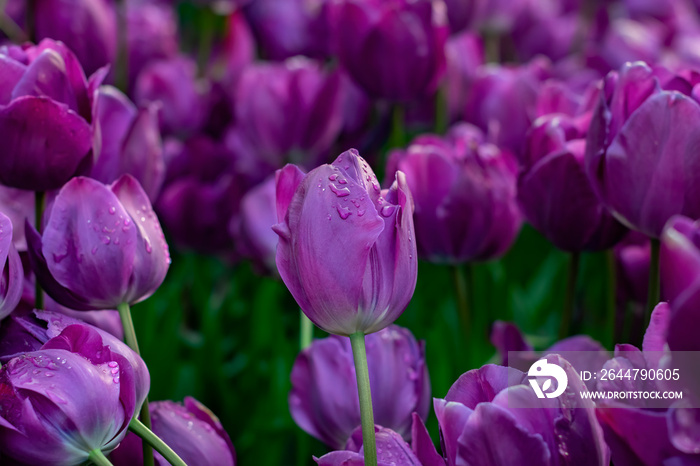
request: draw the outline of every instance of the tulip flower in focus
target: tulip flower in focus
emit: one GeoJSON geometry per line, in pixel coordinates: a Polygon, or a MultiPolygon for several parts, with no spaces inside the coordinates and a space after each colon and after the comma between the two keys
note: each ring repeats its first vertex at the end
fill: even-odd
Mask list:
{"type": "MultiPolygon", "coordinates": [[[[391,429],[379,426],[375,426],[378,452],[378,461],[380,466],[445,466],[444,460],[437,452],[423,423],[418,415],[414,413],[412,427],[413,438],[412,445],[408,445],[400,435],[391,429]]],[[[361,432],[358,427],[349,439],[344,450],[331,452],[319,458],[314,458],[318,466],[360,466],[365,464],[362,456],[363,444],[361,432]]]]}
{"type": "Polygon", "coordinates": [[[515,162],[511,155],[486,142],[482,132],[471,125],[461,124],[451,129],[447,136],[424,135],[417,137],[405,151],[396,150],[391,154],[387,170],[389,174],[397,170],[403,172],[415,202],[415,223],[417,248],[421,257],[432,262],[455,264],[467,261],[487,260],[499,257],[508,250],[516,238],[522,221],[516,201],[516,173],[515,162]]]}
{"type": "Polygon", "coordinates": [[[160,190],[165,174],[162,144],[158,127],[158,109],[155,104],[139,109],[123,94],[113,86],[102,86],[98,92],[97,105],[97,117],[100,124],[102,141],[100,154],[91,172],[90,176],[104,183],[111,183],[127,172],[136,178],[148,195],[151,201],[155,200],[160,190]]]}
{"type": "MultiPolygon", "coordinates": [[[[9,360],[24,353],[38,351],[51,339],[57,337],[69,326],[79,325],[97,333],[101,339],[103,345],[109,346],[110,350],[126,359],[133,370],[136,406],[140,406],[147,396],[150,385],[150,378],[148,370],[143,360],[130,348],[118,338],[104,330],[84,322],[76,318],[56,312],[36,310],[32,312],[15,312],[2,322],[0,329],[0,361],[4,364],[9,360]]],[[[99,313],[105,314],[106,310],[99,313]]]]}
{"type": "Polygon", "coordinates": [[[19,302],[22,296],[24,271],[20,257],[13,243],[13,226],[9,218],[0,212],[0,265],[1,269],[0,282],[0,320],[9,315],[15,308],[19,302]]]}
{"type": "Polygon", "coordinates": [[[169,251],[159,223],[146,194],[133,177],[125,175],[109,186],[89,178],[79,177],[72,180],[62,188],[45,214],[45,226],[40,236],[31,226],[27,226],[27,236],[32,267],[43,289],[59,304],[78,310],[115,309],[123,303],[132,304],[145,299],[154,293],[165,277],[170,263],[169,251]]]}
{"type": "MultiPolygon", "coordinates": [[[[289,397],[290,410],[293,418],[302,429],[335,449],[343,448],[353,432],[360,424],[360,409],[356,395],[357,385],[353,368],[353,358],[350,342],[347,338],[332,336],[316,340],[298,356],[292,370],[292,390],[289,397]]],[[[430,408],[430,384],[422,342],[418,343],[409,330],[393,325],[366,337],[366,346],[376,424],[386,427],[410,440],[412,422],[411,413],[416,412],[421,419],[426,419],[430,408]]]]}
{"type": "Polygon", "coordinates": [[[606,77],[598,104],[593,115],[586,145],[586,164],[588,173],[604,203],[622,223],[653,238],[659,238],[666,222],[674,215],[679,214],[694,218],[700,217],[700,198],[696,189],[700,184],[700,153],[696,149],[700,144],[700,130],[692,122],[700,119],[700,106],[693,90],[698,74],[690,71],[675,74],[661,67],[652,68],[641,62],[625,64],[618,72],[612,72],[606,77]]]}
{"type": "MultiPolygon", "coordinates": [[[[234,446],[217,417],[206,407],[192,397],[185,397],[184,404],[170,401],[157,401],[149,404],[153,432],[169,445],[186,464],[206,466],[235,466],[236,458],[234,446]]],[[[114,466],[141,466],[143,462],[141,439],[130,432],[119,447],[109,456],[114,466]]],[[[157,451],[155,455],[155,465],[166,466],[170,464],[157,451]]]]}
{"type": "Polygon", "coordinates": [[[73,176],[89,169],[92,161],[94,106],[95,92],[105,74],[104,70],[98,71],[88,81],[76,57],[63,43],[45,39],[38,45],[21,48],[14,46],[4,46],[0,48],[0,73],[4,77],[0,89],[0,138],[3,142],[4,155],[0,159],[0,183],[12,187],[37,191],[45,191],[59,188],[73,176]]]}
{"type": "Polygon", "coordinates": [[[448,32],[445,3],[441,0],[396,0],[381,2],[366,0],[343,0],[331,4],[329,26],[334,35],[334,46],[341,66],[346,69],[354,81],[373,98],[397,102],[404,102],[416,100],[429,94],[435,90],[445,71],[445,59],[444,48],[448,32]]]}
{"type": "Polygon", "coordinates": [[[568,385],[565,393],[558,398],[540,400],[527,382],[527,375],[511,368],[493,365],[487,365],[463,374],[451,388],[444,399],[434,399],[434,409],[439,422],[444,454],[448,466],[473,463],[491,466],[510,464],[539,466],[549,464],[567,464],[569,457],[578,464],[605,466],[609,465],[609,457],[601,429],[595,418],[595,405],[593,401],[581,401],[586,405],[574,409],[566,403],[567,392],[576,393],[588,391],[575,370],[564,358],[554,355],[548,357],[548,361],[563,368],[568,375],[568,385]],[[515,376],[522,376],[522,384],[514,385],[515,376]]]}
{"type": "MultiPolygon", "coordinates": [[[[283,280],[301,308],[313,323],[329,333],[348,336],[359,332],[369,334],[387,327],[402,313],[412,296],[417,278],[417,263],[413,223],[413,202],[404,173],[398,172],[390,189],[382,191],[373,171],[354,149],[343,153],[332,164],[323,165],[309,172],[299,183],[295,191],[277,192],[277,212],[280,222],[273,227],[280,238],[277,250],[277,266],[283,280]]],[[[290,173],[278,179],[278,184],[295,175],[290,173]]]]}
{"type": "Polygon", "coordinates": [[[22,354],[3,365],[0,371],[0,385],[3,389],[0,399],[0,450],[11,458],[27,464],[49,464],[78,465],[88,461],[94,449],[105,454],[116,448],[124,437],[137,405],[134,381],[134,370],[125,357],[106,346],[97,331],[85,325],[69,325],[57,336],[46,342],[40,350],[22,354]]]}

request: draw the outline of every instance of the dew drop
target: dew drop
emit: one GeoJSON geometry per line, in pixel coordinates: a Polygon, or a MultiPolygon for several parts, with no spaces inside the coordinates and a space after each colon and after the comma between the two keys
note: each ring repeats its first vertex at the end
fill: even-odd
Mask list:
{"type": "Polygon", "coordinates": [[[91,253],[91,254],[95,255],[97,253],[98,247],[96,246],[92,248],[91,253]]]}
{"type": "Polygon", "coordinates": [[[341,179],[337,181],[339,182],[337,183],[342,184],[347,184],[347,180],[345,179],[341,179]]]}
{"type": "Polygon", "coordinates": [[[112,361],[108,363],[108,367],[113,368],[114,368],[118,367],[118,363],[114,361],[112,361]]]}
{"type": "Polygon", "coordinates": [[[102,241],[105,245],[109,245],[111,242],[111,238],[108,236],[104,236],[106,237],[103,237],[102,241]]]}
{"type": "Polygon", "coordinates": [[[358,210],[357,215],[359,216],[357,217],[362,217],[365,213],[367,211],[363,210],[358,210]]]}
{"type": "Polygon", "coordinates": [[[348,218],[351,214],[350,210],[348,208],[338,205],[337,208],[338,213],[340,217],[344,220],[348,218]]]}
{"type": "Polygon", "coordinates": [[[329,176],[329,180],[331,181],[335,181],[337,179],[338,175],[336,174],[332,174],[329,176]]]}
{"type": "Polygon", "coordinates": [[[349,188],[339,188],[333,184],[329,184],[329,187],[334,194],[338,197],[344,197],[350,195],[350,191],[349,188]]]}
{"type": "Polygon", "coordinates": [[[116,213],[116,208],[114,206],[110,206],[108,210],[111,215],[112,213],[112,215],[116,213]]]}

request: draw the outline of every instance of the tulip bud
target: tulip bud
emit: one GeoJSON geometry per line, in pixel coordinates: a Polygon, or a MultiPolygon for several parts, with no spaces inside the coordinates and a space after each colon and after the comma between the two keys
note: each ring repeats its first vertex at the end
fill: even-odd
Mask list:
{"type": "Polygon", "coordinates": [[[445,71],[445,43],[449,32],[447,22],[445,4],[440,0],[428,0],[379,2],[367,0],[342,0],[331,5],[330,16],[330,28],[335,34],[335,45],[340,63],[349,73],[355,82],[374,98],[403,102],[415,100],[425,96],[435,90],[445,71]]]}
{"type": "Polygon", "coordinates": [[[98,71],[87,81],[77,58],[64,44],[46,38],[39,45],[21,49],[10,47],[0,48],[0,75],[4,76],[0,88],[0,138],[3,142],[5,156],[0,157],[0,183],[12,187],[37,191],[45,191],[59,188],[71,178],[90,166],[93,141],[93,110],[94,92],[104,77],[105,70],[98,71]]]}
{"type": "Polygon", "coordinates": [[[415,201],[415,218],[417,247],[421,257],[434,262],[455,263],[496,258],[505,253],[514,241],[521,226],[521,215],[515,201],[516,189],[516,174],[515,163],[510,154],[502,151],[492,144],[483,143],[484,135],[472,125],[462,124],[453,128],[445,138],[429,135],[418,136],[406,151],[395,151],[390,155],[388,174],[397,169],[405,173],[406,180],[415,201]]]}
{"type": "MultiPolygon", "coordinates": [[[[355,150],[351,149],[338,157],[332,164],[323,165],[309,172],[300,182],[291,198],[279,188],[277,193],[278,215],[284,219],[273,227],[280,238],[277,250],[277,266],[283,280],[302,309],[312,322],[327,332],[347,336],[358,332],[373,333],[391,324],[405,309],[414,291],[417,277],[417,263],[413,223],[413,203],[404,173],[398,171],[391,189],[382,191],[373,171],[355,150]]],[[[288,182],[291,175],[279,176],[278,184],[288,182]]]]}
{"type": "Polygon", "coordinates": [[[84,325],[70,325],[40,349],[12,359],[0,369],[0,385],[2,392],[0,399],[0,451],[17,460],[31,464],[49,464],[78,465],[88,460],[90,451],[97,450],[107,453],[114,449],[124,437],[137,405],[135,396],[134,371],[128,360],[105,345],[96,330],[84,325]]]}
{"type": "Polygon", "coordinates": [[[59,304],[78,310],[115,309],[122,303],[133,304],[149,297],[160,285],[165,277],[170,263],[169,251],[159,223],[148,198],[136,180],[128,174],[108,186],[90,178],[79,177],[72,180],[63,187],[46,213],[46,225],[41,236],[27,224],[27,236],[32,267],[43,289],[59,304]]]}
{"type": "Polygon", "coordinates": [[[139,109],[123,94],[113,86],[102,86],[98,92],[97,107],[97,117],[100,124],[101,140],[101,151],[90,176],[104,183],[112,183],[124,174],[130,174],[136,178],[147,193],[151,201],[155,200],[160,190],[165,174],[165,167],[162,144],[158,128],[157,105],[153,104],[139,109]]]}
{"type": "MultiPolygon", "coordinates": [[[[292,370],[292,390],[289,396],[290,411],[296,423],[304,430],[333,448],[338,449],[343,447],[356,427],[360,425],[360,409],[357,398],[357,385],[350,341],[345,337],[331,336],[324,339],[316,340],[298,356],[292,370]]],[[[414,411],[423,419],[427,418],[430,405],[430,384],[422,342],[418,344],[408,329],[393,325],[366,337],[366,346],[375,422],[390,429],[410,440],[412,422],[411,415],[414,411]]]]}
{"type": "MultiPolygon", "coordinates": [[[[186,397],[183,404],[170,401],[156,401],[149,404],[153,432],[172,448],[187,465],[215,466],[234,466],[236,458],[235,450],[231,441],[217,417],[206,407],[192,397],[186,397]]],[[[115,466],[139,466],[143,464],[142,441],[135,434],[130,433],[115,451],[109,457],[115,466]]],[[[170,465],[158,452],[154,453],[156,465],[165,466],[170,465]]]]}

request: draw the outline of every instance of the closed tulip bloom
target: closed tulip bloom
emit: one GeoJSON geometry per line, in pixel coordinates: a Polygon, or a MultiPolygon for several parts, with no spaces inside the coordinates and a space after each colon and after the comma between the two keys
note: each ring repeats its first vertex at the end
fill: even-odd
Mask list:
{"type": "Polygon", "coordinates": [[[93,108],[94,92],[104,76],[104,70],[96,73],[88,81],[75,55],[63,44],[46,38],[38,46],[29,46],[24,49],[7,46],[0,48],[0,74],[4,77],[0,86],[0,137],[3,141],[5,154],[0,160],[0,182],[11,187],[39,191],[57,189],[82,170],[90,167],[93,142],[93,108]]]}
{"type": "Polygon", "coordinates": [[[700,146],[700,130],[690,123],[700,118],[700,105],[695,99],[694,86],[697,80],[696,74],[690,72],[677,75],[659,67],[653,69],[640,62],[625,64],[618,73],[613,72],[608,75],[591,123],[586,146],[586,161],[587,171],[604,203],[622,223],[653,238],[658,238],[666,222],[674,215],[679,214],[694,218],[700,217],[700,197],[697,189],[700,184],[700,152],[694,149],[700,146]]]}
{"type": "Polygon", "coordinates": [[[123,93],[111,86],[102,86],[98,92],[97,107],[97,116],[100,126],[102,144],[100,154],[91,172],[90,176],[104,183],[112,183],[124,174],[130,174],[137,179],[152,201],[156,200],[165,176],[165,165],[163,155],[163,149],[158,126],[158,107],[155,103],[138,109],[123,93]]]}
{"type": "MultiPolygon", "coordinates": [[[[413,439],[410,446],[398,433],[390,429],[379,426],[375,426],[378,466],[445,466],[444,459],[438,454],[422,421],[417,414],[413,413],[412,435],[413,439]]],[[[331,452],[320,458],[313,458],[319,466],[364,466],[363,449],[363,443],[361,428],[357,428],[348,441],[345,450],[331,452]]]]}
{"type": "Polygon", "coordinates": [[[623,237],[626,229],[615,220],[600,201],[586,173],[584,160],[585,148],[585,133],[581,134],[572,118],[559,114],[550,114],[536,120],[528,136],[530,149],[527,154],[528,164],[521,170],[518,181],[518,202],[527,221],[557,247],[565,251],[572,252],[604,250],[612,246],[623,237]]]}
{"type": "Polygon", "coordinates": [[[112,2],[105,0],[43,0],[37,3],[33,12],[35,24],[35,34],[38,39],[49,38],[62,41],[73,51],[87,73],[92,73],[101,67],[110,64],[115,57],[117,46],[117,29],[115,9],[112,2]]]}
{"type": "Polygon", "coordinates": [[[124,303],[132,304],[147,298],[159,287],[166,275],[170,262],[169,251],[158,220],[145,193],[133,177],[125,175],[109,186],[89,178],[79,177],[72,180],[62,188],[45,214],[45,226],[41,236],[28,225],[27,232],[32,267],[43,289],[59,304],[78,310],[113,309],[124,303]]]}
{"type": "Polygon", "coordinates": [[[0,265],[1,269],[0,282],[0,320],[9,315],[15,308],[19,302],[22,296],[24,276],[23,266],[21,260],[13,242],[13,225],[8,217],[0,212],[0,265]]]}
{"type": "Polygon", "coordinates": [[[517,236],[522,220],[516,201],[516,173],[515,162],[511,155],[484,141],[484,135],[472,125],[463,124],[453,127],[446,137],[427,135],[417,137],[407,149],[393,152],[390,157],[388,173],[396,169],[404,172],[415,203],[415,222],[417,247],[421,257],[432,262],[456,264],[467,261],[487,260],[499,257],[507,251],[517,236]]]}
{"type": "Polygon", "coordinates": [[[341,75],[337,72],[325,72],[318,63],[302,57],[297,57],[281,63],[266,63],[253,65],[244,70],[237,87],[235,100],[236,129],[254,149],[257,156],[275,168],[283,166],[285,162],[295,163],[310,169],[325,161],[332,145],[343,126],[341,75]]]}
{"type": "Polygon", "coordinates": [[[335,35],[336,52],[342,67],[346,69],[355,82],[374,98],[398,102],[414,101],[429,94],[435,90],[445,71],[445,54],[444,49],[449,30],[444,3],[440,0],[419,0],[415,1],[399,0],[386,1],[366,0],[338,0],[331,5],[330,16],[330,26],[335,35]]]}
{"type": "MultiPolygon", "coordinates": [[[[316,340],[297,357],[292,372],[292,390],[289,396],[290,411],[296,423],[307,432],[335,449],[342,449],[353,432],[360,424],[360,409],[357,397],[357,385],[353,368],[353,356],[349,339],[343,337],[332,336],[316,340]]],[[[412,420],[411,415],[414,411],[423,419],[427,418],[430,406],[430,383],[425,359],[423,343],[418,343],[408,329],[393,325],[366,337],[367,354],[375,423],[386,427],[410,440],[412,420]]]]}
{"type": "MultiPolygon", "coordinates": [[[[172,448],[187,465],[215,466],[235,466],[236,458],[234,446],[219,420],[208,408],[192,397],[185,397],[184,404],[170,401],[156,401],[149,404],[153,432],[172,448]]],[[[142,440],[131,432],[109,458],[115,466],[139,466],[143,464],[142,440]]],[[[171,464],[155,451],[155,465],[166,466],[171,464]]]]}
{"type": "MultiPolygon", "coordinates": [[[[382,191],[373,171],[354,149],[343,153],[331,164],[323,165],[311,171],[301,180],[292,197],[278,189],[277,211],[280,222],[273,227],[279,236],[276,261],[281,277],[304,312],[315,325],[330,333],[349,336],[358,332],[373,333],[393,323],[408,305],[414,291],[417,277],[417,266],[413,222],[413,202],[404,174],[398,171],[390,189],[382,191]]],[[[278,179],[278,184],[289,180],[287,175],[278,179]]]]}
{"type": "MultiPolygon", "coordinates": [[[[141,358],[119,338],[104,330],[81,320],[58,312],[36,310],[32,312],[14,312],[0,325],[0,362],[4,363],[24,353],[40,350],[49,340],[58,336],[68,327],[74,325],[79,325],[97,333],[102,340],[102,344],[110,347],[111,351],[125,358],[133,369],[136,405],[140,406],[147,396],[150,385],[150,377],[147,367],[141,358]]],[[[99,314],[107,316],[108,311],[100,311],[99,314]]],[[[121,325],[118,314],[115,319],[121,325]]]]}
{"type": "Polygon", "coordinates": [[[10,457],[23,463],[42,464],[79,465],[88,460],[90,451],[97,450],[108,453],[115,448],[123,438],[137,406],[136,402],[133,369],[126,359],[105,345],[97,332],[85,325],[69,325],[57,336],[48,341],[40,350],[27,353],[12,359],[0,369],[0,385],[3,389],[0,398],[0,449],[10,457]]]}
{"type": "Polygon", "coordinates": [[[608,466],[609,460],[601,429],[595,418],[595,404],[591,401],[584,401],[584,406],[573,408],[566,401],[568,392],[572,394],[587,391],[576,370],[564,359],[556,355],[547,357],[549,361],[562,367],[568,375],[568,385],[565,393],[559,398],[539,399],[526,381],[527,375],[514,369],[501,366],[487,365],[463,374],[450,389],[444,399],[434,399],[434,408],[439,422],[444,454],[448,466],[460,464],[475,464],[493,466],[512,464],[537,466],[574,464],[608,466]],[[522,384],[514,385],[513,381],[521,375],[522,384]]]}
{"type": "Polygon", "coordinates": [[[136,82],[134,91],[135,101],[138,105],[144,106],[150,103],[160,102],[161,107],[159,115],[161,131],[165,134],[190,134],[195,133],[203,126],[207,114],[206,83],[197,79],[196,63],[183,55],[169,60],[155,61],[144,67],[136,82]]]}

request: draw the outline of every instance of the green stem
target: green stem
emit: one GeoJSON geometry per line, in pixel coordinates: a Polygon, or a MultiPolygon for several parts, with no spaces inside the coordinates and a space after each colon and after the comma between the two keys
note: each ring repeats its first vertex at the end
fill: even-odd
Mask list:
{"type": "Polygon", "coordinates": [[[96,449],[89,452],[89,460],[93,463],[98,466],[113,466],[112,464],[102,452],[101,450],[96,449]]]}
{"type": "MultiPolygon", "coordinates": [[[[140,355],[139,349],[129,305],[128,303],[122,303],[118,305],[118,310],[121,320],[127,345],[138,354],[140,355]]],[[[151,424],[148,399],[146,397],[140,411],[141,422],[150,430],[151,424]]],[[[154,462],[153,454],[150,446],[145,441],[143,444],[143,450],[144,466],[152,466],[154,462]]]]}
{"type": "Polygon", "coordinates": [[[573,314],[575,294],[576,284],[578,274],[580,255],[578,252],[572,252],[570,258],[564,306],[564,310],[560,324],[559,339],[564,338],[569,335],[572,318],[573,314]]]}
{"type": "Polygon", "coordinates": [[[214,40],[215,26],[215,14],[210,10],[208,9],[204,11],[200,11],[200,33],[197,57],[198,75],[200,77],[204,77],[206,73],[209,60],[211,55],[212,45],[214,40]]]}
{"type": "Polygon", "coordinates": [[[127,9],[127,4],[126,0],[116,0],[117,26],[117,50],[115,64],[115,83],[116,87],[125,93],[128,93],[128,67],[129,69],[128,58],[127,9]]]}
{"type": "Polygon", "coordinates": [[[449,118],[447,105],[446,92],[445,86],[440,86],[436,92],[435,111],[435,133],[439,135],[445,134],[449,125],[449,118]]]}
{"type": "MultiPolygon", "coordinates": [[[[45,210],[46,198],[46,193],[43,191],[35,191],[35,227],[38,233],[42,233],[42,227],[41,223],[44,210],[45,210]]],[[[35,309],[44,309],[44,293],[38,280],[35,276],[35,309]]]]}
{"type": "Polygon", "coordinates": [[[617,282],[616,261],[614,251],[611,249],[606,252],[607,285],[608,290],[607,295],[607,325],[609,333],[608,348],[613,348],[620,333],[619,320],[617,317],[617,304],[616,300],[617,286],[617,282]]]}
{"type": "Polygon", "coordinates": [[[649,279],[648,294],[646,314],[644,318],[645,329],[650,320],[652,311],[658,303],[660,299],[660,286],[659,263],[660,241],[657,239],[651,238],[651,250],[649,274],[649,279]]]}
{"type": "Polygon", "coordinates": [[[303,350],[307,348],[312,343],[313,335],[313,324],[307,316],[300,309],[300,349],[303,350]]]}
{"type": "Polygon", "coordinates": [[[392,126],[390,138],[390,148],[398,148],[403,147],[406,143],[406,137],[404,124],[405,112],[403,106],[397,103],[392,107],[392,126]]]}
{"type": "Polygon", "coordinates": [[[469,303],[470,288],[471,268],[467,265],[463,268],[457,264],[451,267],[453,277],[458,314],[463,331],[466,340],[469,341],[471,334],[471,311],[469,303]]]}
{"type": "Polygon", "coordinates": [[[129,430],[136,434],[142,439],[144,444],[148,444],[161,454],[172,466],[187,466],[185,462],[161,439],[140,421],[134,418],[129,425],[129,430]]]}
{"type": "Polygon", "coordinates": [[[349,336],[353,352],[361,414],[361,422],[363,438],[364,460],[366,466],[377,466],[377,457],[373,408],[372,403],[366,350],[364,333],[359,332],[349,336]]]}
{"type": "Polygon", "coordinates": [[[5,12],[6,1],[0,1],[0,29],[13,43],[19,44],[27,41],[28,37],[19,25],[9,16],[5,12]]]}
{"type": "Polygon", "coordinates": [[[497,32],[490,30],[486,30],[483,34],[485,58],[486,63],[500,63],[500,36],[497,32]]]}

